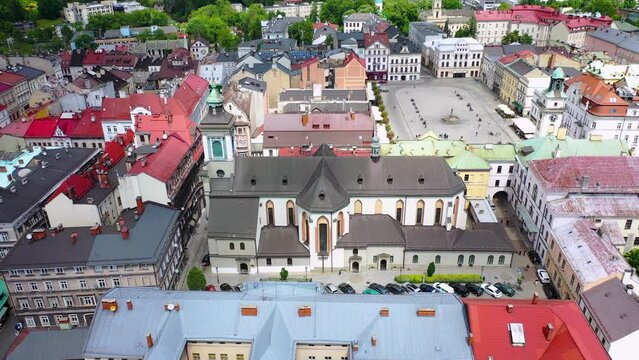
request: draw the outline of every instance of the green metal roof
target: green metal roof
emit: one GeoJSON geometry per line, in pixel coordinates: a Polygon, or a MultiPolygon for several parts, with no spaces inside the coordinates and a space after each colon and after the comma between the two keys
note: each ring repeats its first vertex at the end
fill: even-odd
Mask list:
{"type": "Polygon", "coordinates": [[[467,150],[475,154],[485,160],[489,162],[510,161],[515,161],[515,146],[512,144],[473,144],[467,146],[467,150]]]}
{"type": "Polygon", "coordinates": [[[395,144],[383,144],[381,150],[382,156],[442,156],[448,163],[451,168],[459,170],[486,170],[491,168],[488,162],[480,157],[466,150],[466,145],[463,141],[453,140],[444,140],[438,139],[437,135],[429,132],[416,140],[399,141],[395,144]]]}
{"type": "Polygon", "coordinates": [[[547,136],[521,141],[515,145],[516,157],[521,162],[523,166],[528,167],[528,162],[535,160],[549,159],[556,157],[581,156],[614,156],[629,155],[629,149],[627,143],[622,140],[600,140],[596,141],[587,139],[576,139],[566,136],[565,139],[560,140],[553,136],[547,136]]]}
{"type": "Polygon", "coordinates": [[[630,23],[622,21],[614,21],[614,23],[618,30],[620,30],[624,32],[635,32],[639,31],[639,28],[635,26],[630,23]]]}
{"type": "Polygon", "coordinates": [[[518,206],[517,207],[517,212],[520,217],[522,222],[523,222],[524,226],[529,233],[536,233],[540,232],[536,225],[528,211],[524,206],[520,205],[518,206]]]}
{"type": "Polygon", "coordinates": [[[217,106],[222,105],[223,101],[223,99],[219,91],[219,87],[217,86],[212,86],[206,101],[209,106],[214,105],[212,106],[217,106]]]}
{"type": "Polygon", "coordinates": [[[561,67],[557,67],[552,73],[551,78],[558,79],[562,79],[566,77],[564,72],[561,67]]]}

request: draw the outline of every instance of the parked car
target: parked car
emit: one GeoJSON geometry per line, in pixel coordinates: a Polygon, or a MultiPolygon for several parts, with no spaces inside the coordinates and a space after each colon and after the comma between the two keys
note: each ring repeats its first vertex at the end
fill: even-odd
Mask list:
{"type": "Polygon", "coordinates": [[[234,291],[233,287],[229,284],[227,283],[223,283],[219,286],[221,291],[234,291]]]}
{"type": "Polygon", "coordinates": [[[495,283],[494,286],[498,289],[504,294],[505,294],[509,297],[513,297],[514,296],[516,292],[510,285],[503,283],[495,283]]]}
{"type": "Polygon", "coordinates": [[[447,284],[445,283],[434,283],[433,286],[438,292],[443,293],[447,293],[452,294],[455,292],[454,289],[447,284]]]}
{"type": "Polygon", "coordinates": [[[469,292],[476,296],[480,296],[483,295],[484,291],[479,285],[472,283],[468,283],[465,285],[469,292]]]}
{"type": "Polygon", "coordinates": [[[372,283],[367,287],[374,290],[380,293],[381,294],[388,294],[389,292],[389,290],[383,286],[379,284],[375,283],[372,283]]]}
{"type": "Polygon", "coordinates": [[[431,293],[437,292],[437,291],[433,286],[426,284],[420,284],[419,286],[420,292],[431,293]]]}
{"type": "Polygon", "coordinates": [[[205,288],[206,291],[210,291],[215,292],[216,290],[215,286],[211,284],[208,284],[205,288]]]}
{"type": "Polygon", "coordinates": [[[394,283],[390,283],[386,285],[386,290],[387,288],[389,292],[396,295],[400,295],[404,293],[404,290],[402,286],[394,283]]]}
{"type": "Polygon", "coordinates": [[[527,254],[530,260],[533,264],[539,264],[541,263],[541,259],[539,255],[536,251],[529,251],[527,254]]]}
{"type": "Polygon", "coordinates": [[[381,293],[375,290],[370,288],[366,288],[363,292],[363,294],[376,295],[381,295],[381,293]]]}
{"type": "Polygon", "coordinates": [[[210,256],[209,254],[205,254],[202,259],[201,261],[201,265],[204,267],[212,265],[211,264],[210,260],[210,256]]]}
{"type": "Polygon", "coordinates": [[[460,296],[465,298],[466,297],[470,294],[469,290],[462,284],[458,283],[452,283],[449,285],[453,288],[454,292],[460,296]]]}
{"type": "Polygon", "coordinates": [[[551,283],[550,278],[546,270],[544,269],[538,269],[537,271],[537,275],[539,279],[542,284],[547,284],[551,283]]]}
{"type": "Polygon", "coordinates": [[[503,296],[502,295],[501,291],[494,286],[489,284],[484,283],[484,284],[481,285],[481,287],[484,291],[486,293],[494,297],[495,298],[500,298],[503,296]]]}
{"type": "Polygon", "coordinates": [[[548,299],[560,299],[558,292],[556,290],[552,284],[544,284],[543,283],[542,288],[545,294],[548,299]]]}
{"type": "Polygon", "coordinates": [[[412,283],[408,282],[407,282],[403,284],[403,289],[404,287],[405,292],[409,293],[414,292],[420,292],[420,288],[416,285],[412,283]]]}
{"type": "Polygon", "coordinates": [[[337,287],[331,283],[325,285],[324,290],[325,288],[326,293],[333,294],[338,292],[339,291],[337,287]]]}
{"type": "Polygon", "coordinates": [[[242,284],[238,284],[232,287],[232,291],[239,292],[241,292],[242,286],[242,284]]]}
{"type": "Polygon", "coordinates": [[[356,292],[354,288],[350,285],[347,283],[342,283],[338,285],[339,290],[343,293],[348,294],[355,294],[356,292]]]}

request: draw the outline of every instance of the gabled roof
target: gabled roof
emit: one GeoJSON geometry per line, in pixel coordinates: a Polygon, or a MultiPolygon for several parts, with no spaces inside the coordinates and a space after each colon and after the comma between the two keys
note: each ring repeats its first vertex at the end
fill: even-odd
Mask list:
{"type": "Polygon", "coordinates": [[[391,47],[390,46],[389,40],[387,34],[373,34],[365,33],[364,36],[364,48],[368,48],[374,44],[374,43],[378,42],[387,48],[391,47]]]}
{"type": "Polygon", "coordinates": [[[299,241],[297,227],[293,226],[262,226],[259,244],[257,252],[257,257],[308,257],[310,253],[308,249],[299,241]]]}
{"type": "Polygon", "coordinates": [[[0,83],[2,83],[6,85],[14,86],[22,82],[27,80],[28,79],[24,76],[20,75],[16,73],[4,71],[0,71],[0,83]]]}
{"type": "Polygon", "coordinates": [[[82,112],[81,116],[74,129],[67,135],[72,138],[103,138],[104,135],[101,123],[102,119],[102,113],[99,109],[95,109],[87,108],[82,112]]]}
{"type": "Polygon", "coordinates": [[[530,139],[518,142],[515,146],[516,155],[518,159],[524,167],[528,167],[529,162],[535,160],[549,159],[556,157],[578,156],[582,157],[591,156],[625,156],[629,155],[629,150],[627,142],[621,139],[617,140],[610,139],[598,141],[587,139],[576,139],[566,136],[565,138],[559,139],[553,135],[530,139]]]}
{"type": "Polygon", "coordinates": [[[574,360],[607,360],[609,357],[575,302],[560,300],[538,300],[538,304],[532,304],[531,300],[508,299],[508,301],[488,299],[472,299],[468,298],[463,300],[466,306],[470,328],[473,335],[473,350],[475,359],[487,359],[491,357],[496,359],[543,360],[569,359],[574,360]],[[509,328],[512,324],[523,324],[524,346],[514,346],[509,328]],[[548,324],[552,324],[554,333],[550,341],[546,340],[544,329],[548,324]],[[506,304],[514,305],[512,313],[508,313],[506,304]]]}
{"type": "Polygon", "coordinates": [[[11,122],[5,127],[0,129],[0,134],[9,135],[17,137],[24,137],[26,133],[29,129],[33,120],[26,120],[24,121],[19,120],[11,122]]]}
{"type": "Polygon", "coordinates": [[[53,137],[57,125],[58,119],[53,117],[49,117],[42,119],[37,119],[31,122],[29,128],[26,132],[24,136],[26,138],[49,138],[53,137]]]}
{"type": "Polygon", "coordinates": [[[322,156],[321,159],[308,181],[297,197],[297,203],[305,209],[310,211],[325,212],[333,212],[342,208],[349,204],[349,195],[339,182],[322,156]]]}
{"type": "Polygon", "coordinates": [[[141,161],[136,161],[129,171],[127,175],[136,175],[144,173],[162,182],[167,182],[175,172],[190,147],[186,141],[174,134],[169,134],[166,140],[161,140],[161,144],[154,153],[145,156],[145,164],[141,161]]]}
{"type": "Polygon", "coordinates": [[[190,116],[196,105],[206,93],[209,85],[207,81],[198,76],[193,74],[188,74],[178,89],[173,96],[169,98],[168,103],[174,114],[182,114],[190,116]]]}

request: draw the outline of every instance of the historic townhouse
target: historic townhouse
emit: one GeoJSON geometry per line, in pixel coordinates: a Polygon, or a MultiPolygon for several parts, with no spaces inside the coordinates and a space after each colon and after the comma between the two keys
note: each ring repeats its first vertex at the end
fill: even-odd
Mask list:
{"type": "Polygon", "coordinates": [[[366,71],[368,79],[377,81],[386,82],[388,79],[388,61],[391,48],[387,34],[375,34],[375,35],[366,33],[364,36],[364,45],[365,53],[366,71]]]}
{"type": "Polygon", "coordinates": [[[68,228],[57,226],[50,230],[40,229],[32,231],[22,238],[0,265],[0,271],[6,282],[17,317],[28,327],[53,327],[69,324],[79,326],[90,325],[96,305],[103,294],[112,288],[150,286],[162,289],[174,289],[184,264],[182,240],[185,235],[179,230],[180,210],[139,199],[137,207],[122,213],[117,223],[112,226],[101,226],[68,228]]]}
{"type": "Polygon", "coordinates": [[[549,87],[545,90],[541,89],[536,89],[531,104],[530,118],[536,126],[536,136],[556,135],[563,121],[563,113],[565,108],[566,94],[564,90],[564,81],[566,77],[562,69],[557,67],[552,73],[549,87]]]}
{"type": "Polygon", "coordinates": [[[379,157],[379,143],[374,137],[372,157],[335,157],[334,153],[322,146],[313,157],[239,157],[235,159],[235,169],[232,177],[210,179],[209,249],[212,265],[218,272],[233,273],[278,272],[283,266],[296,273],[311,269],[347,269],[355,272],[371,268],[383,270],[408,266],[425,268],[431,261],[444,265],[509,265],[513,249],[499,226],[479,226],[471,230],[464,230],[466,223],[464,184],[450,169],[443,159],[438,157],[379,157]]]}
{"type": "Polygon", "coordinates": [[[423,55],[426,66],[431,68],[435,77],[442,78],[452,78],[479,77],[484,46],[472,38],[451,38],[443,39],[438,36],[431,36],[426,38],[423,49],[423,55]]]}
{"type": "Polygon", "coordinates": [[[396,81],[417,80],[420,78],[421,68],[421,53],[418,48],[411,43],[407,39],[401,38],[396,42],[391,45],[391,50],[389,58],[389,66],[388,81],[396,81]]]}

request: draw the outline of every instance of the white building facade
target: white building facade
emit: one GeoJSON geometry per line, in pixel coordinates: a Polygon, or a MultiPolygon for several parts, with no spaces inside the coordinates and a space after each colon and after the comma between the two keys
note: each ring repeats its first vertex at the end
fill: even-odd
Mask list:
{"type": "Polygon", "coordinates": [[[427,37],[424,46],[424,53],[425,65],[431,69],[435,77],[440,78],[452,78],[479,77],[484,46],[472,38],[450,38],[444,39],[434,37],[427,37]]]}

